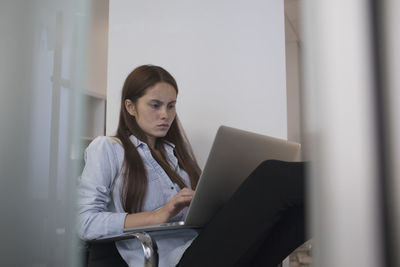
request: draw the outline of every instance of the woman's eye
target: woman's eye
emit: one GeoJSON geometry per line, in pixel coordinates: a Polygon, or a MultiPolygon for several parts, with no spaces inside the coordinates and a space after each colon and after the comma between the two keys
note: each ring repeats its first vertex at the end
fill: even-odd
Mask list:
{"type": "Polygon", "coordinates": [[[175,105],[168,105],[168,109],[174,109],[175,107],[175,105]]]}
{"type": "Polygon", "coordinates": [[[161,106],[158,104],[151,104],[150,106],[154,109],[157,109],[161,106]]]}

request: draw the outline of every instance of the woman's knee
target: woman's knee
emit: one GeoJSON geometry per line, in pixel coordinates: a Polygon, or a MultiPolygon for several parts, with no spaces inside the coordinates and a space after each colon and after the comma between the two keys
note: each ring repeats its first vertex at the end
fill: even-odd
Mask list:
{"type": "Polygon", "coordinates": [[[295,172],[304,172],[304,168],[305,164],[304,162],[291,162],[272,159],[270,160],[266,160],[260,163],[256,169],[258,171],[266,174],[270,174],[272,173],[276,175],[287,175],[288,173],[295,172]]]}
{"type": "Polygon", "coordinates": [[[292,181],[292,170],[294,166],[294,163],[277,160],[266,160],[260,163],[253,173],[254,178],[253,179],[258,181],[258,183],[262,183],[272,187],[280,188],[282,186],[286,186],[286,184],[292,181]]]}
{"type": "Polygon", "coordinates": [[[285,164],[286,162],[278,160],[273,160],[269,159],[271,160],[266,160],[260,163],[256,169],[256,171],[261,172],[267,174],[278,172],[281,170],[283,170],[285,168],[285,164]]]}
{"type": "Polygon", "coordinates": [[[263,184],[270,185],[272,181],[274,181],[277,176],[281,176],[282,172],[284,168],[282,164],[283,162],[276,160],[265,160],[256,167],[249,177],[251,179],[247,179],[249,184],[250,183],[263,184]]]}

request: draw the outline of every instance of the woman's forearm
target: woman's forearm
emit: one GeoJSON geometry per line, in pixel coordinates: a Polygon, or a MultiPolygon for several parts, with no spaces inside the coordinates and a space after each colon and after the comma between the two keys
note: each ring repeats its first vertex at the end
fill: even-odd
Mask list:
{"type": "Polygon", "coordinates": [[[124,228],[130,228],[143,226],[150,225],[159,224],[167,222],[169,218],[167,214],[160,209],[156,210],[136,213],[130,214],[129,214],[125,217],[124,228]]]}

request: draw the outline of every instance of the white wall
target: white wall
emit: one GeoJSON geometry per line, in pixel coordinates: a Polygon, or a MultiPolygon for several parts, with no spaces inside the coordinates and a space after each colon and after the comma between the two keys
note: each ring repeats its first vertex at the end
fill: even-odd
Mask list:
{"type": "Polygon", "coordinates": [[[302,35],[301,26],[302,22],[300,12],[302,2],[298,0],[285,0],[285,25],[286,57],[286,74],[287,96],[287,124],[288,140],[294,141],[299,143],[303,143],[302,135],[301,110],[300,98],[301,90],[301,69],[302,47],[302,35]]]}
{"type": "Polygon", "coordinates": [[[88,86],[84,89],[86,89],[87,94],[101,98],[105,98],[106,94],[107,76],[107,64],[108,40],[109,0],[90,0],[91,7],[92,9],[89,36],[88,35],[90,48],[88,56],[89,56],[89,60],[87,72],[89,77],[88,80],[88,86]]]}
{"type": "Polygon", "coordinates": [[[203,166],[218,126],[223,124],[282,138],[287,136],[285,66],[285,46],[283,1],[261,0],[249,2],[244,0],[232,1],[146,1],[123,0],[110,2],[108,76],[107,97],[107,134],[114,134],[118,123],[120,95],[123,82],[128,73],[138,65],[150,63],[163,66],[174,75],[180,88],[178,103],[178,113],[201,166],[203,166]]]}
{"type": "Polygon", "coordinates": [[[295,41],[296,42],[286,42],[286,63],[287,81],[287,107],[288,119],[287,123],[288,131],[288,140],[294,141],[302,144],[301,129],[301,118],[300,95],[300,54],[301,50],[300,49],[299,42],[295,41]]]}

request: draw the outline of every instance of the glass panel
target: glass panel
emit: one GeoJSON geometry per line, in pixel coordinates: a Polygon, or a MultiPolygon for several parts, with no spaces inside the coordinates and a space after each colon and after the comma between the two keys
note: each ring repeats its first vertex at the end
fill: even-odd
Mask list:
{"type": "Polygon", "coordinates": [[[389,195],[389,205],[390,209],[389,220],[390,246],[389,250],[391,261],[389,266],[400,266],[400,256],[398,252],[400,251],[400,163],[400,143],[399,139],[400,133],[400,122],[399,118],[400,110],[400,77],[398,74],[400,67],[400,55],[399,51],[400,41],[400,27],[398,21],[400,14],[400,2],[396,0],[386,0],[378,3],[384,8],[382,25],[380,25],[385,27],[384,36],[384,41],[385,47],[381,48],[384,56],[385,80],[386,85],[385,90],[386,98],[383,106],[386,108],[386,126],[385,130],[387,135],[387,160],[388,172],[390,176],[387,190],[389,195]]]}
{"type": "Polygon", "coordinates": [[[0,139],[0,172],[1,182],[0,193],[2,246],[0,260],[0,266],[79,266],[76,247],[77,247],[74,229],[74,205],[75,185],[78,174],[77,164],[81,159],[75,160],[73,148],[80,149],[76,140],[80,130],[80,118],[84,111],[80,105],[84,84],[87,40],[87,30],[91,16],[89,1],[33,0],[3,0],[0,4],[0,63],[0,86],[1,90],[0,111],[1,124],[0,139]]]}

